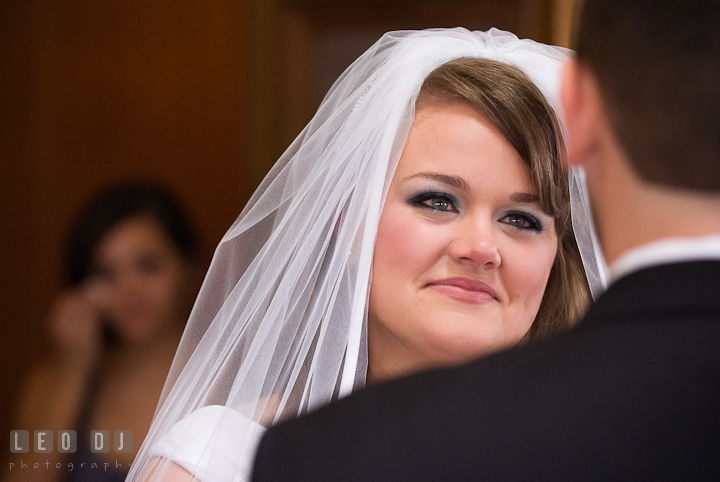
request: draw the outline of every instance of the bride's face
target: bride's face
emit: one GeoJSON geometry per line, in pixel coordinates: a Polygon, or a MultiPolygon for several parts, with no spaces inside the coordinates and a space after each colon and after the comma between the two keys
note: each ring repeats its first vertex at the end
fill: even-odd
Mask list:
{"type": "Polygon", "coordinates": [[[369,358],[369,381],[377,381],[435,366],[457,364],[515,344],[527,333],[538,311],[557,249],[557,239],[553,219],[540,208],[527,165],[504,137],[470,107],[456,105],[439,108],[427,107],[417,113],[388,193],[379,225],[374,257],[368,321],[369,358]]]}

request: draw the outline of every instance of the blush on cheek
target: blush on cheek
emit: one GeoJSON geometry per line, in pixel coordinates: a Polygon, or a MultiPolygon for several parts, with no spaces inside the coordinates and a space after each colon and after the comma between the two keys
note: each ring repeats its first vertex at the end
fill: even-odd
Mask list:
{"type": "Polygon", "coordinates": [[[516,275],[513,282],[515,296],[525,298],[524,304],[528,310],[535,312],[538,310],[545,292],[550,273],[554,262],[555,254],[555,249],[551,250],[545,250],[532,254],[527,254],[519,259],[542,261],[531,264],[525,264],[522,268],[515,271],[516,275]]]}
{"type": "Polygon", "coordinates": [[[412,256],[412,246],[416,241],[412,225],[403,221],[395,216],[395,222],[391,222],[389,219],[393,219],[393,214],[391,209],[390,212],[384,212],[379,224],[374,259],[385,265],[393,265],[404,262],[407,256],[412,256]]]}
{"type": "Polygon", "coordinates": [[[536,313],[540,308],[545,291],[547,288],[548,279],[550,278],[550,272],[552,269],[553,263],[548,263],[541,266],[537,266],[534,276],[528,276],[528,289],[533,296],[529,296],[529,298],[532,302],[532,308],[536,313]]]}
{"type": "Polygon", "coordinates": [[[433,223],[429,223],[420,218],[407,206],[395,204],[384,212],[379,224],[375,253],[376,259],[380,258],[405,271],[421,272],[423,266],[426,270],[441,256],[447,241],[443,230],[433,223]],[[380,249],[380,256],[377,255],[380,249]]]}

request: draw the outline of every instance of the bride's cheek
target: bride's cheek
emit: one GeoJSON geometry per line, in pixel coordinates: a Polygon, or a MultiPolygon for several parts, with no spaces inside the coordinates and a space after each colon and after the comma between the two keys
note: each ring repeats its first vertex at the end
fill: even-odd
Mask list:
{"type": "Polygon", "coordinates": [[[511,270],[513,280],[514,290],[518,296],[522,296],[525,300],[526,305],[534,309],[539,307],[547,286],[548,279],[555,259],[556,250],[545,246],[541,246],[534,249],[526,249],[519,252],[515,252],[511,257],[506,258],[507,264],[512,266],[511,270]]]}

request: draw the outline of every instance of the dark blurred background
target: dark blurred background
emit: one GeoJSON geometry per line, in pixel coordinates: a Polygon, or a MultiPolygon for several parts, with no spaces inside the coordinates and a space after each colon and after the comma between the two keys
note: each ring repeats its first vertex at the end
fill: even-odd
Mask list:
{"type": "Polygon", "coordinates": [[[387,30],[463,26],[470,29],[502,28],[539,41],[568,46],[575,0],[201,0],[53,0],[6,0],[0,4],[0,433],[6,437],[11,427],[12,406],[18,385],[27,368],[50,348],[45,323],[49,305],[62,283],[61,253],[68,226],[79,206],[94,192],[113,181],[139,176],[159,179],[180,195],[201,232],[207,266],[213,249],[276,158],[310,118],[328,88],[344,68],[387,30]]]}

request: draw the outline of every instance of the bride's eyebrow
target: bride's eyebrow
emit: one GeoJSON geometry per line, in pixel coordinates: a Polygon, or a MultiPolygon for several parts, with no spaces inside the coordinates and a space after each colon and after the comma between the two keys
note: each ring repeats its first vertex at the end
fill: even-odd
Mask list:
{"type": "Polygon", "coordinates": [[[539,196],[530,193],[520,192],[516,192],[511,195],[511,201],[519,203],[525,203],[530,204],[535,203],[539,203],[539,196]]]}
{"type": "Polygon", "coordinates": [[[420,177],[442,183],[466,192],[469,191],[469,187],[466,181],[462,178],[458,176],[454,176],[432,172],[419,172],[402,180],[403,183],[412,179],[420,177]]]}
{"type": "Polygon", "coordinates": [[[535,204],[540,207],[542,211],[549,216],[554,218],[555,216],[549,212],[540,205],[540,201],[539,196],[531,193],[523,192],[514,192],[509,199],[513,202],[525,204],[535,204]]]}

